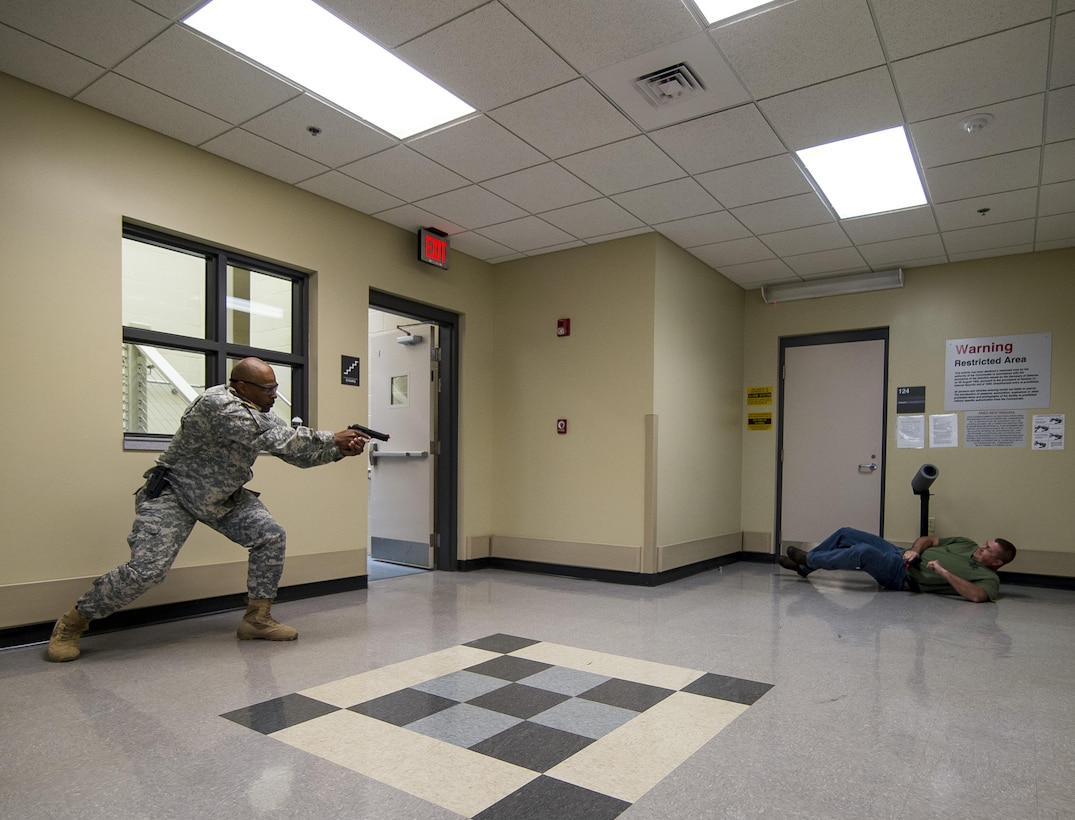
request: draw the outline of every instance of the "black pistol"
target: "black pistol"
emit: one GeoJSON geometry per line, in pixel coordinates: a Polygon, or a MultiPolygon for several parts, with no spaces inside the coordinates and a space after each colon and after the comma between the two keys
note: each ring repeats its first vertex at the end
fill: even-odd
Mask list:
{"type": "Polygon", "coordinates": [[[358,424],[349,425],[348,429],[352,429],[365,434],[375,439],[382,441],[387,441],[391,438],[389,434],[380,432],[358,424]]]}

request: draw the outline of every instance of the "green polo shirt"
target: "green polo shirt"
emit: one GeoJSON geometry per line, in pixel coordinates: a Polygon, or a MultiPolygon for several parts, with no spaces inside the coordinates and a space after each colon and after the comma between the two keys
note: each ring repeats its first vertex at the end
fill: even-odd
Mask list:
{"type": "Polygon", "coordinates": [[[908,568],[908,575],[912,582],[917,585],[918,591],[925,593],[959,594],[941,575],[926,568],[929,562],[936,560],[946,569],[955,575],[978,585],[986,592],[990,601],[996,601],[999,596],[999,577],[996,572],[983,566],[973,559],[972,555],[979,545],[970,539],[959,537],[940,538],[938,546],[927,549],[922,553],[920,565],[908,568]]]}

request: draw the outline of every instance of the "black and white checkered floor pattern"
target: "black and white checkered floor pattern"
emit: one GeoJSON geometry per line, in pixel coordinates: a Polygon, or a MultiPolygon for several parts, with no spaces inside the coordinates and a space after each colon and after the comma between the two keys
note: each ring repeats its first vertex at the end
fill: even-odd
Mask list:
{"type": "Polygon", "coordinates": [[[482,820],[512,820],[556,816],[601,820],[619,815],[769,690],[768,684],[502,634],[498,634],[230,712],[224,718],[463,815],[482,820]]]}

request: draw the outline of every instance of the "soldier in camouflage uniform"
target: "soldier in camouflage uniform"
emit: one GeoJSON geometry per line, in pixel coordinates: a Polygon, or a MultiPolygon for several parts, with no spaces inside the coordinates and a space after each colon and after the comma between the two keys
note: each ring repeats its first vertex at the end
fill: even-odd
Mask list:
{"type": "Polygon", "coordinates": [[[131,560],[98,578],[72,609],[58,620],[49,643],[48,656],[51,661],[72,661],[80,655],[78,642],[92,619],[103,618],[126,605],[163,580],[196,522],[200,521],[248,550],[248,607],[236,634],[241,639],[294,640],[298,632],[274,620],[269,612],[282,573],[285,549],[285,532],[254,493],[243,486],[253,477],[251,466],[262,451],[302,468],[330,463],[362,453],[369,436],[351,429],[336,433],[291,426],[271,412],[278,387],[272,367],[260,359],[248,358],[234,366],[229,384],[209,388],[188,407],[168,449],[158,459],[157,466],[146,473],[147,483],[136,494],[136,516],[129,539],[131,560]]]}

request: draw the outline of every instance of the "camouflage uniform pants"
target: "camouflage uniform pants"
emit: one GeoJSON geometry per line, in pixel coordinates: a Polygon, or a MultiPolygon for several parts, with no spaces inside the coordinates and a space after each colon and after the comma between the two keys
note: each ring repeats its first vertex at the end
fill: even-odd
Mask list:
{"type": "MultiPolygon", "coordinates": [[[[167,489],[155,499],[146,499],[141,489],[136,495],[136,516],[128,541],[132,553],[129,561],[96,579],[91,588],[77,601],[77,608],[86,617],[92,619],[102,618],[120,609],[163,580],[198,519],[182,506],[171,489],[167,489]]],[[[244,500],[220,520],[202,522],[248,550],[248,594],[251,599],[275,598],[283,567],[286,539],[284,530],[254,494],[244,492],[244,500]]]]}

